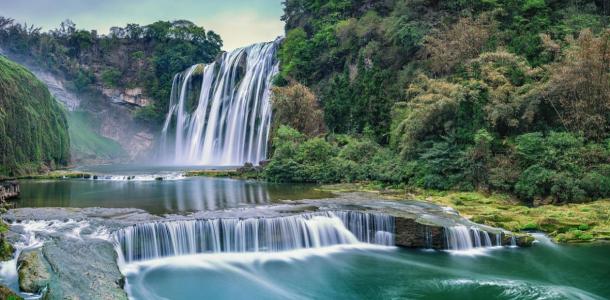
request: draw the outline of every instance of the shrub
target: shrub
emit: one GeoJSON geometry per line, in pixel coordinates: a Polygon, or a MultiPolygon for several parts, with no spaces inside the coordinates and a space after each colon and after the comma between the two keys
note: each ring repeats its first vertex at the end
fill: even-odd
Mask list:
{"type": "Polygon", "coordinates": [[[306,87],[297,83],[292,83],[288,86],[284,87],[274,87],[272,90],[272,100],[274,115],[274,123],[276,128],[280,124],[289,126],[308,136],[312,137],[323,133],[324,129],[323,113],[320,109],[315,95],[306,87]]]}
{"type": "Polygon", "coordinates": [[[114,68],[111,68],[104,70],[101,75],[102,82],[107,86],[112,87],[118,87],[120,82],[121,77],[121,73],[118,69],[114,68]]]}

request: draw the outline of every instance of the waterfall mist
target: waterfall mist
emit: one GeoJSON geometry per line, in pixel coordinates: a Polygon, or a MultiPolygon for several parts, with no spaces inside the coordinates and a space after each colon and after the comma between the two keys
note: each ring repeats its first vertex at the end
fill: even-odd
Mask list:
{"type": "Polygon", "coordinates": [[[270,89],[273,76],[278,73],[278,63],[276,56],[279,40],[272,42],[256,44],[224,53],[213,63],[206,65],[194,65],[184,72],[177,74],[173,81],[169,111],[162,129],[160,150],[162,159],[166,163],[182,165],[233,166],[242,165],[248,162],[256,165],[267,157],[267,144],[271,119],[270,89]]]}

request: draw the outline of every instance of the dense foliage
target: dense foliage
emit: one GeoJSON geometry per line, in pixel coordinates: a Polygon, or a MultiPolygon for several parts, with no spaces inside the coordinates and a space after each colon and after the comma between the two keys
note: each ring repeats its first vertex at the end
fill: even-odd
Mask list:
{"type": "MultiPolygon", "coordinates": [[[[309,138],[285,127],[275,133],[273,158],[266,170],[269,179],[281,181],[307,181],[330,182],[372,180],[409,187],[467,190],[481,189],[511,192],[526,201],[571,202],[610,196],[610,128],[610,6],[606,1],[568,1],[546,0],[508,1],[475,0],[471,1],[398,0],[392,1],[325,0],[317,1],[287,0],[285,4],[286,38],[280,51],[281,69],[277,84],[300,82],[309,88],[322,107],[328,134],[309,138]],[[359,148],[356,156],[342,154],[359,148]]],[[[282,121],[287,125],[294,126],[292,121],[282,121]]]]}
{"type": "Polygon", "coordinates": [[[153,105],[142,109],[138,112],[138,116],[145,120],[158,121],[162,120],[167,110],[173,75],[198,62],[206,63],[212,61],[220,51],[222,44],[221,37],[212,31],[207,31],[191,22],[182,20],[170,22],[161,21],[145,26],[130,24],[124,27],[111,27],[109,35],[99,35],[96,30],[89,31],[76,28],[75,24],[68,20],[62,23],[60,28],[42,33],[40,28],[15,23],[12,19],[0,17],[0,45],[4,50],[20,56],[64,77],[73,83],[74,89],[81,91],[99,91],[103,89],[143,87],[146,95],[154,99],[153,105]]]}
{"type": "Polygon", "coordinates": [[[63,110],[53,98],[44,84],[23,67],[0,56],[0,176],[14,176],[38,171],[42,168],[54,168],[68,163],[70,146],[67,122],[63,110]]]}

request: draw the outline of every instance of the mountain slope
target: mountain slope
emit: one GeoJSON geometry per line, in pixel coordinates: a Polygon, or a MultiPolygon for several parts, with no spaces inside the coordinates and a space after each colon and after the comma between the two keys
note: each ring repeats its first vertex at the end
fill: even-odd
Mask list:
{"type": "Polygon", "coordinates": [[[14,176],[29,173],[48,168],[54,168],[68,163],[70,146],[67,121],[63,110],[50,94],[46,86],[31,73],[21,66],[0,56],[0,175],[14,176]]]}

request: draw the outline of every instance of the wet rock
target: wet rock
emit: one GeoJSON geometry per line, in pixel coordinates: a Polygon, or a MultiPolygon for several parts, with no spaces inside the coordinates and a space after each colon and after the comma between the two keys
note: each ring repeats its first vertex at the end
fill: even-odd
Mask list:
{"type": "Polygon", "coordinates": [[[22,252],[18,259],[18,263],[19,286],[22,291],[30,293],[39,293],[45,290],[45,288],[49,285],[51,278],[50,267],[44,259],[39,251],[22,252]]]}
{"type": "Polygon", "coordinates": [[[59,241],[47,241],[43,247],[43,252],[54,272],[48,289],[46,297],[50,299],[128,299],[122,287],[124,279],[116,264],[116,254],[111,243],[103,240],[89,240],[63,239],[59,241]]]}
{"type": "Polygon", "coordinates": [[[2,285],[0,285],[0,299],[7,299],[18,300],[22,300],[23,298],[18,295],[14,292],[8,288],[2,285]]]}
{"type": "Polygon", "coordinates": [[[13,246],[7,241],[3,233],[1,236],[0,234],[0,261],[5,261],[10,260],[13,258],[13,254],[15,250],[13,246]]]}
{"type": "Polygon", "coordinates": [[[418,222],[414,219],[399,217],[395,217],[395,243],[397,246],[413,248],[422,248],[441,249],[444,247],[443,232],[443,228],[441,227],[425,225],[418,222]]]}
{"type": "Polygon", "coordinates": [[[528,234],[524,234],[522,235],[518,235],[516,238],[516,240],[517,246],[522,247],[531,247],[535,239],[534,238],[534,237],[528,234]]]}

